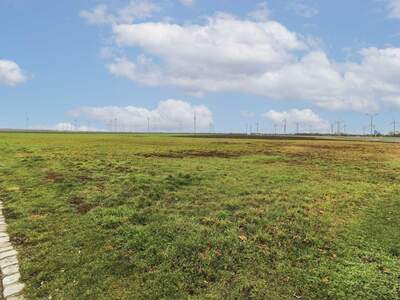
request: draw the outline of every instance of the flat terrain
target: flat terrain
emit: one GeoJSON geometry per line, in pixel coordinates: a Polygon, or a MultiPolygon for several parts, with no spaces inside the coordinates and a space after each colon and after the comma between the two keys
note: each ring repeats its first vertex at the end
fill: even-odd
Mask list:
{"type": "Polygon", "coordinates": [[[321,140],[243,139],[176,137],[165,135],[139,135],[27,133],[0,133],[0,196],[6,205],[5,213],[13,243],[20,254],[21,271],[28,299],[399,299],[400,293],[400,144],[321,140]]]}

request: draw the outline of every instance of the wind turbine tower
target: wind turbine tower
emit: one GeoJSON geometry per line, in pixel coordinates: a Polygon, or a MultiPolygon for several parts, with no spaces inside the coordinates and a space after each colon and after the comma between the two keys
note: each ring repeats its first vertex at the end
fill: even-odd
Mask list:
{"type": "Polygon", "coordinates": [[[393,125],[393,135],[396,136],[396,121],[395,118],[391,124],[393,125]]]}
{"type": "Polygon", "coordinates": [[[287,132],[287,121],[285,118],[283,121],[283,127],[285,136],[287,132]]]}
{"type": "Polygon", "coordinates": [[[198,133],[197,132],[197,119],[196,110],[194,113],[194,134],[198,133]]]}
{"type": "Polygon", "coordinates": [[[376,113],[368,113],[370,114],[366,114],[369,118],[370,116],[370,134],[373,135],[374,135],[374,118],[379,115],[376,113]]]}

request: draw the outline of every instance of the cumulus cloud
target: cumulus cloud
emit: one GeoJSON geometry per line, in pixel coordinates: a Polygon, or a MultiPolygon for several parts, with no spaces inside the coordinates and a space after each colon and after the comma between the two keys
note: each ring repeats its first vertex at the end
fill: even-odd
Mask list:
{"type": "MultiPolygon", "coordinates": [[[[223,13],[219,13],[200,23],[188,23],[182,24],[162,21],[152,22],[120,23],[116,22],[110,23],[113,34],[114,47],[120,52],[109,55],[106,50],[103,54],[108,60],[106,66],[113,75],[126,78],[147,86],[178,86],[193,95],[202,95],[208,92],[240,92],[262,96],[268,99],[298,101],[307,101],[311,104],[330,109],[341,109],[368,112],[377,111],[383,106],[398,103],[400,98],[400,48],[363,48],[348,61],[334,61],[310,39],[289,30],[284,25],[269,18],[267,13],[252,16],[245,19],[223,13]],[[130,49],[139,54],[134,57],[129,56],[130,49]]],[[[267,6],[261,3],[255,12],[266,10],[267,6]]],[[[302,1],[294,1],[297,5],[305,11],[302,1]]]]}
{"type": "Polygon", "coordinates": [[[117,106],[95,107],[83,107],[75,110],[71,113],[76,117],[81,116],[94,120],[103,122],[119,128],[126,128],[137,131],[146,131],[150,125],[150,131],[192,131],[194,126],[194,116],[196,116],[196,125],[199,130],[206,130],[213,122],[213,116],[211,112],[206,106],[202,105],[195,106],[185,101],[169,99],[165,101],[161,101],[155,109],[151,110],[141,107],[130,106],[122,107],[117,106]]]}
{"type": "Polygon", "coordinates": [[[92,24],[99,25],[103,24],[126,23],[130,23],[136,20],[145,19],[152,16],[156,12],[160,11],[160,7],[154,3],[148,0],[132,0],[125,6],[121,8],[117,9],[113,9],[113,13],[105,4],[101,4],[91,10],[82,10],[79,14],[87,23],[92,24]]]}
{"type": "Polygon", "coordinates": [[[203,25],[182,25],[158,22],[154,23],[122,24],[113,26],[116,42],[121,47],[140,47],[144,52],[136,61],[120,58],[108,66],[110,71],[119,77],[124,73],[126,77],[145,84],[172,85],[180,86],[192,92],[196,92],[230,90],[240,88],[237,84],[252,77],[259,77],[268,69],[274,69],[288,61],[292,60],[292,51],[304,50],[306,46],[296,35],[277,22],[257,22],[245,20],[240,20],[232,16],[224,14],[219,14],[208,19],[207,23],[203,25]]]}
{"type": "Polygon", "coordinates": [[[24,72],[19,66],[18,64],[13,61],[9,60],[4,60],[0,59],[0,84],[12,86],[25,82],[27,79],[27,77],[24,72]]]}
{"type": "Polygon", "coordinates": [[[316,8],[312,6],[308,5],[303,1],[305,0],[291,0],[288,6],[290,10],[291,10],[298,15],[306,18],[310,18],[315,16],[319,14],[319,10],[316,8]]]}
{"type": "Polygon", "coordinates": [[[323,130],[329,128],[329,123],[323,119],[318,115],[310,109],[305,109],[301,110],[297,109],[292,109],[288,111],[279,111],[271,110],[263,114],[263,116],[271,121],[276,124],[281,124],[284,122],[286,122],[288,126],[304,126],[311,127],[315,130],[323,130]]]}
{"type": "Polygon", "coordinates": [[[386,0],[387,2],[387,6],[388,14],[389,18],[399,19],[400,17],[400,0],[386,0]]]}
{"type": "Polygon", "coordinates": [[[305,40],[279,23],[272,21],[258,21],[242,20],[230,15],[218,14],[202,25],[182,25],[158,22],[154,23],[124,24],[112,26],[118,46],[140,48],[143,52],[135,61],[124,58],[117,59],[108,65],[109,71],[118,76],[123,76],[146,85],[169,85],[181,87],[193,93],[204,92],[239,91],[264,96],[268,98],[282,100],[305,100],[319,106],[331,109],[348,109],[360,111],[375,111],[387,99],[392,99],[400,96],[399,80],[400,76],[400,48],[389,48],[385,49],[369,48],[363,49],[358,53],[360,62],[337,62],[332,60],[321,50],[311,48],[305,40]]]}
{"type": "Polygon", "coordinates": [[[185,5],[186,6],[191,6],[195,4],[195,0],[179,0],[181,4],[185,5]]]}

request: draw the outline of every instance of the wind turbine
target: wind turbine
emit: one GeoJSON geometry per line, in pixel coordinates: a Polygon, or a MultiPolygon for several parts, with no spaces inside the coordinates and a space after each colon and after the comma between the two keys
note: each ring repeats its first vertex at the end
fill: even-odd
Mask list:
{"type": "Polygon", "coordinates": [[[369,117],[370,117],[370,134],[373,135],[374,135],[374,119],[377,115],[378,117],[378,113],[369,113],[365,114],[369,117]]]}

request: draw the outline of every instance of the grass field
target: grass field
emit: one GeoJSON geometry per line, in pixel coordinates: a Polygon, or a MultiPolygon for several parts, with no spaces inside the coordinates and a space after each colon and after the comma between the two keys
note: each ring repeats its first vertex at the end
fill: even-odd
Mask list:
{"type": "Polygon", "coordinates": [[[0,133],[0,197],[4,201],[6,218],[12,240],[18,251],[27,299],[398,299],[400,294],[400,145],[380,143],[306,140],[266,140],[178,137],[164,135],[68,134],[0,133]]]}

